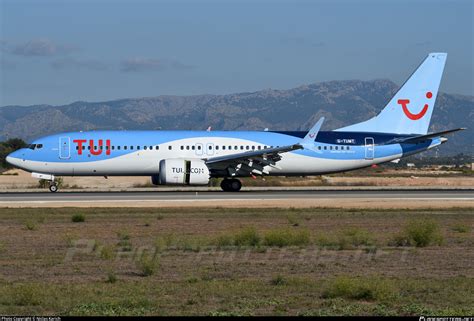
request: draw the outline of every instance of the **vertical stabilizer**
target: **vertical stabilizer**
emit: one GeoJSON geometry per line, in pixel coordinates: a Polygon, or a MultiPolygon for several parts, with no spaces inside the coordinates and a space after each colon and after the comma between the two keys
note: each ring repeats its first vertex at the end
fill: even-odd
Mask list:
{"type": "Polygon", "coordinates": [[[430,53],[406,82],[401,87],[391,100],[377,116],[366,121],[338,129],[337,131],[350,131],[381,132],[403,134],[426,134],[428,130],[445,64],[447,57],[447,53],[430,53]]]}

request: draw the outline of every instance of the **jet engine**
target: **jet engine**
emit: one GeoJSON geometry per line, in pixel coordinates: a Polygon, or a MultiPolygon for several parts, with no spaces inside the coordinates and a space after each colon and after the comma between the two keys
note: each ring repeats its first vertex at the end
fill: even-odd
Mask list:
{"type": "Polygon", "coordinates": [[[159,168],[159,175],[152,175],[152,183],[156,185],[158,184],[163,185],[167,184],[188,185],[208,185],[210,176],[208,167],[202,159],[192,159],[188,160],[184,159],[165,159],[160,161],[159,168]]]}

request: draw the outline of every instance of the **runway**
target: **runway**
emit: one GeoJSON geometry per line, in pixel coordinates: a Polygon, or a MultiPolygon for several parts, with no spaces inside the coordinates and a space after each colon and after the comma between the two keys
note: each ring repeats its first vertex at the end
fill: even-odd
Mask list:
{"type": "Polygon", "coordinates": [[[463,207],[474,207],[474,190],[342,190],[332,191],[310,190],[291,190],[277,191],[253,190],[234,193],[229,193],[213,191],[173,192],[168,191],[106,192],[60,192],[56,193],[44,192],[36,192],[0,193],[0,207],[17,207],[38,206],[43,207],[52,206],[56,207],[69,206],[98,207],[136,207],[195,206],[267,207],[271,206],[302,207],[316,206],[321,207],[358,207],[364,204],[381,207],[401,207],[405,206],[428,207],[458,206],[463,207]]]}
{"type": "Polygon", "coordinates": [[[381,190],[377,191],[371,190],[351,190],[329,191],[302,190],[288,191],[262,191],[243,191],[235,193],[231,193],[210,191],[188,192],[149,191],[131,192],[63,192],[53,193],[49,192],[31,193],[0,193],[0,202],[58,201],[62,202],[75,201],[121,201],[176,200],[259,200],[284,199],[339,199],[350,198],[393,199],[409,199],[430,200],[449,199],[474,200],[474,190],[405,190],[401,191],[381,190]]]}

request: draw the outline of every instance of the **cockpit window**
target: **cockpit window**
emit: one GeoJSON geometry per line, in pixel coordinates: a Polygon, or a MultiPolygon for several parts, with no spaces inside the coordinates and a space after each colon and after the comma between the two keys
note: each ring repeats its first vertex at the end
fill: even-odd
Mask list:
{"type": "Polygon", "coordinates": [[[41,149],[43,146],[43,144],[29,144],[25,147],[33,150],[36,149],[41,149]]]}

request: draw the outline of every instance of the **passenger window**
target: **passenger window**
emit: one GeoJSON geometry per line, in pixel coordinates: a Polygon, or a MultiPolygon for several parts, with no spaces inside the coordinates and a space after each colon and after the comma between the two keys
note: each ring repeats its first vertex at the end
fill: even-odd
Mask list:
{"type": "Polygon", "coordinates": [[[327,146],[324,146],[324,150],[327,150],[327,146]]]}
{"type": "Polygon", "coordinates": [[[321,146],[318,146],[318,150],[321,150],[321,146]]]}
{"type": "Polygon", "coordinates": [[[180,146],[180,149],[183,150],[184,150],[184,146],[180,146]]]}
{"type": "Polygon", "coordinates": [[[43,144],[37,144],[36,147],[37,149],[41,149],[43,146],[43,144]]]}
{"type": "Polygon", "coordinates": [[[113,144],[112,149],[113,150],[115,150],[115,146],[113,144]]]}
{"type": "Polygon", "coordinates": [[[188,144],[186,147],[186,150],[189,150],[190,148],[188,144]]]}
{"type": "Polygon", "coordinates": [[[117,149],[120,150],[121,148],[121,146],[117,146],[117,149]]]}
{"type": "Polygon", "coordinates": [[[85,146],[82,146],[82,150],[85,150],[85,146]]]}
{"type": "Polygon", "coordinates": [[[212,145],[209,145],[208,148],[210,150],[212,150],[212,145]]]}
{"type": "Polygon", "coordinates": [[[330,150],[334,149],[333,148],[333,146],[330,146],[330,150]]]}
{"type": "Polygon", "coordinates": [[[201,150],[201,146],[199,144],[198,149],[199,150],[201,150]]]}
{"type": "MultiPolygon", "coordinates": [[[[169,148],[167,149],[172,150],[172,146],[171,145],[167,147],[169,148]]],[[[146,147],[145,148],[146,150],[146,147]]]]}
{"type": "Polygon", "coordinates": [[[222,150],[225,150],[226,148],[226,146],[224,144],[222,147],[222,150]]]}
{"type": "Polygon", "coordinates": [[[79,146],[76,146],[76,150],[79,150],[79,146]]]}
{"type": "Polygon", "coordinates": [[[261,146],[259,146],[261,145],[257,146],[258,150],[261,150],[261,146]]]}
{"type": "Polygon", "coordinates": [[[147,146],[144,146],[144,150],[147,150],[147,146]]]}
{"type": "Polygon", "coordinates": [[[246,149],[247,150],[251,149],[250,148],[247,144],[246,149]]]}
{"type": "Polygon", "coordinates": [[[153,148],[153,146],[150,146],[149,149],[152,150],[153,148]]]}
{"type": "Polygon", "coordinates": [[[335,150],[338,150],[338,146],[335,146],[335,150]]]}
{"type": "Polygon", "coordinates": [[[237,150],[238,148],[237,144],[235,147],[234,145],[234,150],[237,150]]]}
{"type": "Polygon", "coordinates": [[[193,146],[195,145],[191,146],[192,150],[195,150],[195,146],[193,146]]]}
{"type": "Polygon", "coordinates": [[[242,151],[244,148],[244,146],[241,145],[240,148],[242,151]]]}
{"type": "Polygon", "coordinates": [[[155,147],[155,150],[159,150],[159,146],[157,144],[155,147]]]}
{"type": "Polygon", "coordinates": [[[130,147],[130,150],[133,150],[134,148],[134,146],[132,144],[130,147]]]}
{"type": "Polygon", "coordinates": [[[255,150],[255,146],[252,146],[252,150],[255,150]]]}
{"type": "Polygon", "coordinates": [[[128,150],[126,149],[128,148],[125,144],[124,149],[124,150],[128,150]]]}

